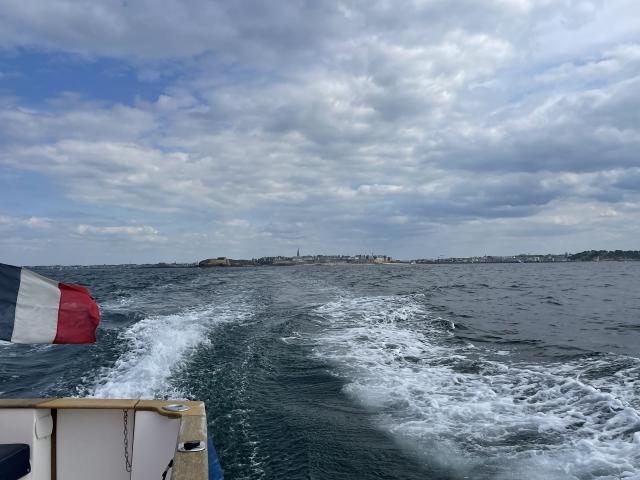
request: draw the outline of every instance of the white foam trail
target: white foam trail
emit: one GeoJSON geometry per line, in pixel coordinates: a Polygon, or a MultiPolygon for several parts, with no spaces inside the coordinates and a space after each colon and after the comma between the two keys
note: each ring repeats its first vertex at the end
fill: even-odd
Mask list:
{"type": "Polygon", "coordinates": [[[239,300],[239,307],[232,309],[228,305],[218,305],[206,308],[193,309],[170,315],[148,317],[132,325],[120,334],[119,338],[128,344],[127,350],[115,363],[112,367],[100,373],[89,396],[104,398],[180,398],[185,396],[184,392],[179,391],[171,386],[170,377],[196,347],[208,342],[207,335],[211,328],[222,323],[246,319],[250,312],[239,300]]]}
{"type": "Polygon", "coordinates": [[[116,312],[125,311],[129,309],[133,305],[135,301],[134,297],[129,297],[121,296],[109,301],[103,302],[99,304],[101,311],[112,311],[116,312]]]}
{"type": "Polygon", "coordinates": [[[334,364],[338,373],[346,379],[345,392],[378,413],[380,424],[408,448],[469,478],[586,479],[640,479],[640,418],[637,395],[640,384],[640,361],[628,358],[629,366],[619,370],[616,376],[604,375],[592,384],[577,375],[586,369],[593,371],[611,362],[601,360],[587,360],[559,365],[527,365],[510,363],[509,356],[483,354],[482,350],[446,340],[452,335],[453,325],[430,314],[417,296],[346,298],[319,307],[316,312],[322,319],[324,331],[314,339],[316,355],[334,364]]]}

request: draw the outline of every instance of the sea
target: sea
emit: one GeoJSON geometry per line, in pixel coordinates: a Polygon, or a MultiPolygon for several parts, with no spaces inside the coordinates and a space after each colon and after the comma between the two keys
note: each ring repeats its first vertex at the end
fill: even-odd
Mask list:
{"type": "Polygon", "coordinates": [[[640,479],[640,262],[579,263],[434,265],[346,265],[231,268],[37,268],[39,274],[89,287],[103,314],[95,345],[35,346],[0,344],[0,398],[59,396],[114,398],[196,398],[206,403],[209,429],[227,479],[443,479],[640,479]]]}

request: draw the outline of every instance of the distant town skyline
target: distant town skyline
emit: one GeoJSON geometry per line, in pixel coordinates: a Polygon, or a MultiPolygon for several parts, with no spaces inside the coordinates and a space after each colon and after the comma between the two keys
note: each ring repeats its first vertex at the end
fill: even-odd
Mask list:
{"type": "MultiPolygon", "coordinates": [[[[285,256],[281,255],[273,256],[246,258],[212,257],[196,261],[186,262],[158,262],[111,264],[75,264],[66,266],[87,267],[98,266],[117,268],[173,268],[196,267],[242,267],[316,265],[357,264],[478,264],[505,263],[557,263],[580,262],[603,262],[640,261],[640,250],[589,250],[580,252],[557,254],[549,253],[506,255],[494,255],[463,257],[432,257],[404,259],[394,258],[385,254],[357,254],[353,255],[337,254],[321,254],[305,255],[285,256]]],[[[60,264],[45,264],[39,265],[31,264],[21,266],[32,267],[50,267],[65,266],[60,264]]]]}
{"type": "Polygon", "coordinates": [[[209,0],[115,2],[98,0],[89,3],[37,1],[4,3],[0,23],[0,262],[16,264],[86,264],[171,261],[186,262],[216,254],[239,258],[310,252],[382,252],[395,258],[453,257],[636,248],[640,232],[640,7],[635,0],[500,0],[447,2],[404,0],[393,2],[233,2],[209,0]]]}

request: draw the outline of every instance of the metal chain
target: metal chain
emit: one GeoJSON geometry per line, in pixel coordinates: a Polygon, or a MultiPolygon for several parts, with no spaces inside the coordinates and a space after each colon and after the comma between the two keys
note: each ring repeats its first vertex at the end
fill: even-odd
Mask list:
{"type": "Polygon", "coordinates": [[[125,466],[126,472],[131,473],[131,464],[129,456],[128,435],[128,410],[123,410],[123,420],[124,428],[123,426],[124,448],[125,466]]]}

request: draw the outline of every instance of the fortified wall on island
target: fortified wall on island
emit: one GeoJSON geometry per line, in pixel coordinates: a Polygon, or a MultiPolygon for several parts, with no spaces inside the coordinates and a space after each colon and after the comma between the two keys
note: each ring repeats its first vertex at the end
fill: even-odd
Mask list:
{"type": "Polygon", "coordinates": [[[264,257],[248,260],[242,259],[238,260],[225,257],[210,258],[199,262],[197,266],[204,267],[228,267],[251,266],[283,266],[306,265],[337,264],[377,264],[400,263],[385,255],[357,255],[353,256],[339,255],[322,255],[302,256],[299,255],[291,257],[280,256],[264,257]]]}
{"type": "Polygon", "coordinates": [[[617,251],[591,250],[573,254],[525,254],[506,256],[447,257],[430,258],[411,260],[398,260],[386,255],[311,255],[305,256],[297,255],[292,257],[278,256],[255,258],[250,260],[222,257],[212,258],[200,261],[197,265],[201,267],[229,267],[318,265],[361,264],[476,264],[499,263],[555,263],[593,261],[640,261],[640,251],[617,251]]]}

